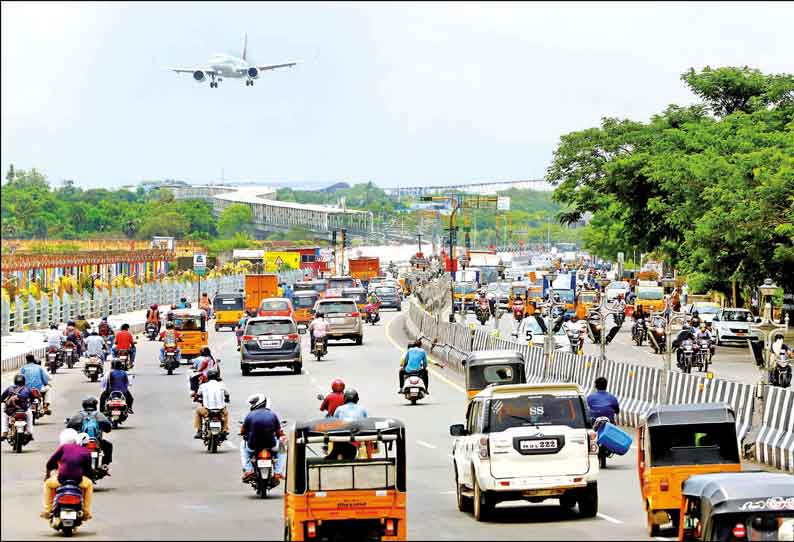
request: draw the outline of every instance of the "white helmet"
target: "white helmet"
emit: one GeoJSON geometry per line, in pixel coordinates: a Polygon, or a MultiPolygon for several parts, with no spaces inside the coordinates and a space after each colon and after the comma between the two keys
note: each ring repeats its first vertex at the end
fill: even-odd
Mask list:
{"type": "Polygon", "coordinates": [[[79,445],[84,446],[90,441],[90,437],[87,433],[83,432],[80,432],[75,438],[75,443],[79,445]]]}
{"type": "Polygon", "coordinates": [[[75,443],[78,434],[77,431],[71,428],[67,428],[60,432],[59,439],[59,445],[71,444],[75,443]]]}
{"type": "Polygon", "coordinates": [[[265,407],[269,407],[270,402],[268,397],[263,393],[258,393],[252,395],[248,397],[248,402],[250,410],[252,411],[256,409],[265,407]]]}

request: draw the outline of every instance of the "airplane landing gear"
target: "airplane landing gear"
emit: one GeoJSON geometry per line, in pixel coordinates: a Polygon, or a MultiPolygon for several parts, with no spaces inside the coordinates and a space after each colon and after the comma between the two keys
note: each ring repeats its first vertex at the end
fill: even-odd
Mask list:
{"type": "Polygon", "coordinates": [[[250,79],[249,79],[247,80],[246,81],[246,86],[252,86],[254,85],[254,81],[250,79]]]}

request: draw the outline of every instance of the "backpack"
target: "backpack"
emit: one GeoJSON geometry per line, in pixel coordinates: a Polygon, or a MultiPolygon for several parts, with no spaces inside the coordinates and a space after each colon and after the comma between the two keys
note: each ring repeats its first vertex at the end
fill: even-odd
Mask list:
{"type": "Polygon", "coordinates": [[[96,414],[84,414],[81,428],[81,432],[87,433],[90,438],[97,439],[101,436],[101,431],[98,422],[96,418],[96,414]]]}
{"type": "Polygon", "coordinates": [[[176,347],[176,336],[175,332],[171,330],[166,330],[164,337],[164,346],[172,347],[176,347]]]}

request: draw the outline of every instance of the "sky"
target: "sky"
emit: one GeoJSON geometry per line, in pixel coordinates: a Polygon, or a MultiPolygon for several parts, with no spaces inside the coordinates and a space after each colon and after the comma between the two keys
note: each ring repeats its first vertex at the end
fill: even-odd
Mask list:
{"type": "Polygon", "coordinates": [[[772,73],[794,72],[794,3],[729,2],[679,3],[502,3],[492,2],[318,3],[224,2],[132,3],[2,2],[2,127],[0,167],[37,168],[54,183],[70,178],[80,186],[109,187],[149,180],[178,179],[190,182],[257,181],[305,187],[372,181],[384,187],[532,179],[543,177],[561,134],[598,125],[602,116],[645,120],[671,103],[688,104],[697,101],[679,79],[689,67],[747,65],[772,73]],[[244,32],[248,33],[248,59],[262,64],[301,59],[298,67],[267,72],[250,88],[242,80],[226,79],[216,89],[168,71],[168,67],[200,67],[214,52],[241,53],[244,32]]]}

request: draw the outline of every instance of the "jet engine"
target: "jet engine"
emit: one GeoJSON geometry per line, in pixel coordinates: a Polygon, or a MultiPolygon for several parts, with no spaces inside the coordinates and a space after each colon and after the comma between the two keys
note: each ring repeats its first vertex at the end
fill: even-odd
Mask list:
{"type": "Polygon", "coordinates": [[[206,76],[204,72],[200,70],[195,70],[197,71],[193,72],[193,77],[195,81],[199,83],[203,82],[206,78],[206,76]]]}
{"type": "Polygon", "coordinates": [[[251,79],[257,79],[259,75],[259,70],[255,67],[249,67],[247,73],[248,77],[251,79]]]}

